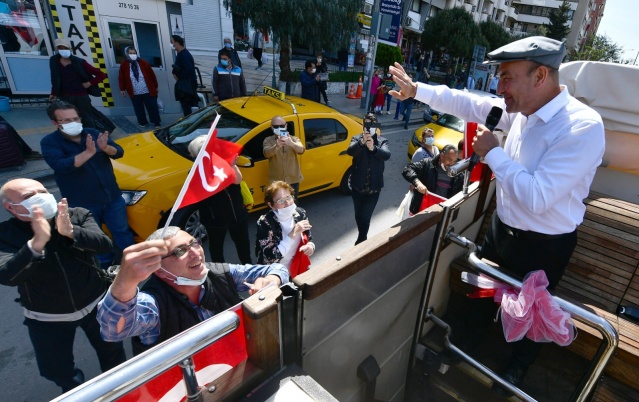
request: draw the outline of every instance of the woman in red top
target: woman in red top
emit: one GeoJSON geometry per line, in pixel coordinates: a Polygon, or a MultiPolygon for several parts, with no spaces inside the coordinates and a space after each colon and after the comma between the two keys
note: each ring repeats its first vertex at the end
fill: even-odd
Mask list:
{"type": "Polygon", "coordinates": [[[158,85],[156,77],[149,63],[139,57],[135,48],[131,46],[125,48],[125,55],[126,59],[121,63],[119,73],[119,87],[123,97],[130,96],[136,117],[141,128],[147,128],[149,123],[145,113],[145,106],[151,122],[155,127],[161,125],[157,99],[158,91],[158,85]]]}

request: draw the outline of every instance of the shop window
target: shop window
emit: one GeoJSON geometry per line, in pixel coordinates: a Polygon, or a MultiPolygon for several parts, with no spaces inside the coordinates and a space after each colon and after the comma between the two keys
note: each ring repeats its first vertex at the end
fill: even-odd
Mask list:
{"type": "Polygon", "coordinates": [[[43,35],[43,31],[39,21],[38,11],[33,0],[26,0],[19,2],[8,0],[0,0],[0,40],[5,54],[23,54],[48,56],[48,54],[43,35]]]}

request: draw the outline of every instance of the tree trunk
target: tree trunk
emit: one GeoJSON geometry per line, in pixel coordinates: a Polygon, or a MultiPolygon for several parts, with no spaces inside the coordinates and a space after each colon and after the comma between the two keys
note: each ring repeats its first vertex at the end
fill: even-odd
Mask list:
{"type": "Polygon", "coordinates": [[[280,39],[280,58],[279,65],[281,73],[280,74],[280,81],[290,82],[293,78],[293,74],[290,67],[290,41],[289,37],[280,39]]]}

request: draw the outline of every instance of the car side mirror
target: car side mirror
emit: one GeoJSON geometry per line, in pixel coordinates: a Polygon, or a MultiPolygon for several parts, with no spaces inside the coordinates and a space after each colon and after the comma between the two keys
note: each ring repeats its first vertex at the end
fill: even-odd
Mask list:
{"type": "Polygon", "coordinates": [[[240,167],[253,167],[254,163],[251,157],[244,155],[239,155],[237,161],[236,165],[240,167]]]}

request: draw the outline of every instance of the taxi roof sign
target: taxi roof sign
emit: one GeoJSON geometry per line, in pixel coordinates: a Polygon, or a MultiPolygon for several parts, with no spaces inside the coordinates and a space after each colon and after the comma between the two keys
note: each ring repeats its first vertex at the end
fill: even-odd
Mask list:
{"type": "Polygon", "coordinates": [[[285,101],[285,93],[270,87],[264,85],[263,92],[266,95],[282,101],[285,101]]]}

